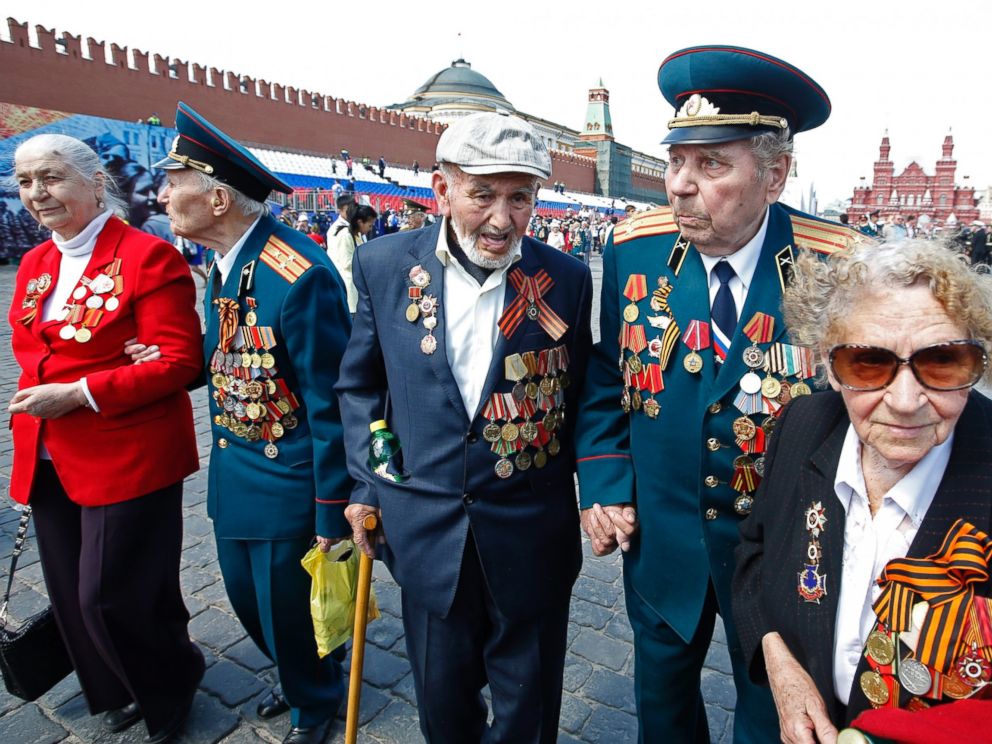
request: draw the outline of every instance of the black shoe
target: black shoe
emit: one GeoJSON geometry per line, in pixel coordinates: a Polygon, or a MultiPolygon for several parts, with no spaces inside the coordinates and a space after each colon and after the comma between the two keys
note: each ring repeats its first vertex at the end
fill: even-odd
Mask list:
{"type": "Polygon", "coordinates": [[[123,707],[110,711],[104,714],[102,721],[104,728],[111,732],[115,733],[123,731],[130,727],[143,717],[137,703],[133,702],[123,707]]]}
{"type": "Polygon", "coordinates": [[[283,696],[280,685],[275,685],[269,692],[259,703],[256,709],[257,715],[263,719],[270,719],[282,714],[290,709],[289,704],[283,696]]]}
{"type": "Polygon", "coordinates": [[[302,727],[292,726],[283,741],[283,744],[323,744],[328,736],[333,720],[333,718],[323,723],[312,727],[302,727]]]}
{"type": "MultiPolygon", "coordinates": [[[[198,686],[204,674],[204,669],[201,663],[196,679],[187,696],[162,728],[154,734],[150,733],[143,740],[144,744],[164,744],[174,738],[181,730],[185,724],[191,712],[198,686]]],[[[202,657],[202,653],[199,648],[194,646],[197,653],[202,657]]]]}

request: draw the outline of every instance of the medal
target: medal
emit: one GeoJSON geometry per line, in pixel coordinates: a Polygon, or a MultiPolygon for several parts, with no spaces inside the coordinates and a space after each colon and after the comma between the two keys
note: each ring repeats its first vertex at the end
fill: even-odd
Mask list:
{"type": "Polygon", "coordinates": [[[494,422],[490,422],[483,428],[483,437],[486,442],[493,443],[499,441],[501,438],[501,427],[494,422]]]}
{"type": "Polygon", "coordinates": [[[214,386],[219,389],[223,388],[227,383],[227,376],[221,373],[216,373],[212,375],[211,381],[214,386]]]}
{"type": "Polygon", "coordinates": [[[683,360],[683,366],[689,373],[694,374],[700,372],[703,366],[703,361],[698,352],[703,349],[708,348],[710,344],[710,330],[707,322],[692,319],[682,337],[683,342],[692,350],[683,360]]]}
{"type": "Polygon", "coordinates": [[[250,357],[251,367],[255,369],[260,369],[262,364],[262,358],[260,354],[256,351],[251,354],[250,357]]]}
{"type": "Polygon", "coordinates": [[[753,439],[756,434],[757,428],[753,421],[748,416],[740,416],[734,420],[732,426],[733,432],[737,438],[747,441],[753,439]]]}
{"type": "Polygon", "coordinates": [[[753,507],[754,500],[752,495],[749,493],[742,493],[734,499],[734,512],[743,517],[749,515],[753,507]]]}
{"type": "Polygon", "coordinates": [[[860,678],[860,686],[867,699],[875,706],[878,707],[885,705],[889,700],[891,694],[882,677],[877,671],[871,670],[863,673],[860,678]]]}
{"type": "Polygon", "coordinates": [[[86,296],[87,292],[86,287],[82,286],[78,286],[73,290],[72,295],[73,300],[82,300],[86,296]]]}
{"type": "Polygon", "coordinates": [[[773,377],[769,376],[761,381],[760,389],[763,396],[772,399],[777,399],[781,392],[781,383],[773,377]]]}
{"type": "Polygon", "coordinates": [[[412,323],[416,323],[420,316],[420,309],[418,305],[414,303],[407,306],[406,315],[406,320],[412,323]]]}
{"type": "Polygon", "coordinates": [[[645,297],[647,293],[646,275],[640,274],[633,274],[628,277],[625,289],[623,294],[631,302],[623,309],[623,318],[626,322],[631,323],[635,322],[639,316],[639,311],[636,303],[645,297]]]}
{"type": "Polygon", "coordinates": [[[657,279],[658,288],[653,290],[651,299],[649,302],[651,309],[657,313],[662,313],[671,314],[668,302],[668,298],[672,291],[672,286],[667,277],[662,276],[657,279]]]}
{"type": "Polygon", "coordinates": [[[260,355],[260,364],[263,369],[270,370],[274,368],[275,364],[275,360],[274,355],[267,352],[260,355]]]}
{"type": "Polygon", "coordinates": [[[278,455],[278,448],[274,443],[270,442],[264,447],[264,453],[267,458],[271,459],[275,459],[278,455]]]}
{"type": "Polygon", "coordinates": [[[504,457],[495,464],[495,474],[501,479],[506,479],[510,477],[514,471],[514,467],[510,460],[504,457]]]}
{"type": "Polygon", "coordinates": [[[629,370],[632,375],[638,374],[643,370],[643,365],[638,355],[633,355],[627,358],[626,363],[629,370]]]}
{"type": "Polygon", "coordinates": [[[104,304],[103,298],[95,294],[88,297],[85,302],[85,306],[90,309],[100,309],[104,304]]]}
{"type": "Polygon", "coordinates": [[[431,281],[431,275],[418,264],[411,268],[408,276],[413,285],[421,289],[429,285],[431,281]]]}
{"type": "Polygon", "coordinates": [[[515,442],[519,437],[519,429],[517,425],[511,422],[507,422],[501,429],[501,439],[507,442],[515,442]]]}
{"type": "MultiPolygon", "coordinates": [[[[746,366],[752,370],[760,368],[764,366],[765,356],[763,351],[756,345],[751,345],[745,349],[742,355],[743,360],[746,366]]],[[[759,380],[759,388],[760,386],[760,378],[759,380]]]]}
{"type": "Polygon", "coordinates": [[[524,452],[519,452],[514,461],[517,469],[521,471],[526,471],[532,466],[532,458],[530,454],[524,451],[524,452]]]}
{"type": "Polygon", "coordinates": [[[818,572],[818,565],[814,564],[804,564],[804,570],[798,573],[798,590],[799,594],[806,602],[819,604],[822,597],[826,595],[826,575],[820,575],[818,572]]]}
{"type": "Polygon", "coordinates": [[[75,331],[74,338],[79,343],[86,343],[91,340],[92,336],[91,332],[88,328],[82,327],[75,331]]]}
{"type": "Polygon", "coordinates": [[[925,695],[930,692],[933,682],[929,669],[917,660],[909,657],[902,660],[898,666],[898,678],[904,689],[914,695],[925,695]]]}
{"type": "Polygon", "coordinates": [[[295,429],[298,425],[298,421],[294,414],[288,414],[283,417],[282,422],[281,422],[286,430],[290,430],[295,429]]]}
{"type": "Polygon", "coordinates": [[[547,456],[546,452],[542,449],[535,453],[533,457],[533,464],[536,468],[540,469],[544,468],[547,463],[547,456]]]}
{"type": "Polygon", "coordinates": [[[647,416],[652,419],[656,419],[660,412],[660,404],[652,396],[642,402],[642,409],[647,416]]]}
{"type": "Polygon", "coordinates": [[[68,340],[73,339],[76,333],[76,328],[71,325],[67,325],[60,328],[59,333],[59,337],[64,340],[68,340]]]}
{"type": "Polygon", "coordinates": [[[895,657],[895,646],[889,635],[876,629],[869,636],[866,643],[866,646],[869,657],[878,664],[883,666],[891,664],[895,657]]]}
{"type": "Polygon", "coordinates": [[[964,699],[969,697],[976,691],[964,681],[955,670],[951,670],[949,674],[941,674],[941,687],[943,694],[953,699],[964,699]]]}
{"type": "Polygon", "coordinates": [[[271,426],[270,430],[273,436],[277,438],[280,438],[284,436],[285,432],[284,426],[279,422],[274,422],[271,426]]]}
{"type": "Polygon", "coordinates": [[[560,444],[560,440],[553,436],[548,445],[548,451],[551,456],[556,456],[559,454],[561,445],[560,444]]]}
{"type": "Polygon", "coordinates": [[[790,390],[792,398],[811,394],[811,390],[805,382],[800,381],[792,385],[790,390]]]}
{"type": "MultiPolygon", "coordinates": [[[[519,426],[519,433],[520,439],[529,444],[538,438],[539,431],[537,425],[531,421],[527,421],[519,426]]],[[[519,468],[523,470],[527,468],[519,468]]]]}
{"type": "Polygon", "coordinates": [[[758,393],[762,390],[762,382],[760,377],[752,371],[745,374],[741,379],[739,384],[742,391],[750,396],[758,393]]]}
{"type": "Polygon", "coordinates": [[[427,355],[431,355],[436,351],[437,345],[436,338],[430,334],[421,338],[420,348],[423,353],[427,355]]]}
{"type": "Polygon", "coordinates": [[[683,359],[683,365],[686,371],[692,374],[700,372],[703,367],[703,361],[701,356],[693,350],[683,359]]]}

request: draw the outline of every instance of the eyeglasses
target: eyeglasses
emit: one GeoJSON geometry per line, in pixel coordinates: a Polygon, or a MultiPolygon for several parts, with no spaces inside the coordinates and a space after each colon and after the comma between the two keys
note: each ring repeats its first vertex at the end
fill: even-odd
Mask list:
{"type": "Polygon", "coordinates": [[[901,358],[892,351],[884,348],[857,344],[846,344],[833,347],[829,352],[829,364],[834,377],[846,389],[857,391],[875,391],[890,386],[902,365],[908,365],[921,385],[931,390],[944,391],[958,390],[970,387],[977,383],[984,373],[988,363],[988,357],[981,343],[974,340],[960,340],[937,344],[917,349],[907,358],[901,358]]]}

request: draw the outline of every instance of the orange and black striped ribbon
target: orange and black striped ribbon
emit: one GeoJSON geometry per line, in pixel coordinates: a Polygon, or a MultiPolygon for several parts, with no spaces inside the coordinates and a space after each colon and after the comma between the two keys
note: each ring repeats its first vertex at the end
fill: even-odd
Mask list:
{"type": "Polygon", "coordinates": [[[952,668],[954,660],[965,647],[964,628],[973,604],[973,584],[986,582],[989,577],[989,563],[992,558],[992,541],[989,536],[964,520],[958,519],[948,532],[940,549],[932,555],[922,559],[903,558],[889,561],[877,582],[884,588],[873,608],[879,619],[893,631],[900,632],[910,629],[912,606],[917,595],[931,606],[922,625],[916,656],[921,663],[946,673],[952,668]]]}
{"type": "Polygon", "coordinates": [[[543,296],[555,283],[543,268],[532,277],[528,276],[520,268],[512,270],[508,278],[518,294],[504,312],[498,324],[501,331],[506,338],[510,338],[522,322],[528,307],[532,304],[536,306],[538,311],[538,322],[551,338],[557,341],[564,335],[568,328],[566,324],[543,299],[543,296]]]}
{"type": "Polygon", "coordinates": [[[238,318],[239,304],[237,299],[222,297],[217,300],[219,319],[219,341],[218,345],[221,350],[225,352],[229,352],[234,338],[237,333],[239,319],[238,318]]]}

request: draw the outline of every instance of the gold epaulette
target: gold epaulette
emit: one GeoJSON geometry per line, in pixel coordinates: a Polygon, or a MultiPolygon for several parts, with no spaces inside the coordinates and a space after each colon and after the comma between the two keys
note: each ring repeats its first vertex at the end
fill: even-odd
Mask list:
{"type": "Polygon", "coordinates": [[[863,239],[863,235],[857,231],[838,223],[833,223],[795,214],[790,214],[793,233],[793,242],[798,247],[808,249],[823,254],[829,254],[852,247],[855,243],[863,239]]]}
{"type": "Polygon", "coordinates": [[[679,231],[674,219],[671,207],[666,206],[639,213],[617,224],[613,231],[613,241],[615,245],[637,238],[648,236],[676,233],[679,231]]]}
{"type": "Polygon", "coordinates": [[[261,261],[272,269],[290,284],[294,283],[312,264],[282,240],[272,235],[263,248],[260,257],[261,261]]]}

